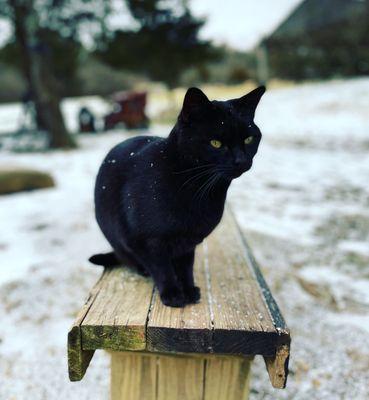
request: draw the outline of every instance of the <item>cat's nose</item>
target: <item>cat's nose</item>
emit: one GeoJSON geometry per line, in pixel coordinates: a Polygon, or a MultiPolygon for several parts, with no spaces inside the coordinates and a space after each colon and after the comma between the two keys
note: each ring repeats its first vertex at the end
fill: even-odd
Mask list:
{"type": "Polygon", "coordinates": [[[235,169],[244,169],[248,163],[247,157],[246,156],[244,152],[240,149],[236,149],[238,148],[234,149],[233,150],[233,165],[235,169]]]}
{"type": "Polygon", "coordinates": [[[233,154],[233,163],[235,167],[239,167],[243,165],[245,162],[245,156],[244,152],[240,149],[236,148],[234,148],[232,152],[233,154]]]}
{"type": "Polygon", "coordinates": [[[233,163],[235,167],[239,167],[243,165],[244,163],[245,165],[245,158],[242,154],[238,154],[237,156],[236,154],[233,160],[233,163]]]}

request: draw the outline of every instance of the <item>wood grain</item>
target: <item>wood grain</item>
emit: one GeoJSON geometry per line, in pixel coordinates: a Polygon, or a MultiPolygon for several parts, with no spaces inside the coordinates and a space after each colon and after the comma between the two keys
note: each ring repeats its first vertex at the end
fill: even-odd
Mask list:
{"type": "Polygon", "coordinates": [[[202,299],[200,303],[187,306],[184,308],[173,308],[164,306],[161,301],[158,293],[155,293],[147,325],[147,350],[152,351],[164,352],[168,351],[181,352],[208,353],[211,340],[212,330],[212,324],[211,315],[207,298],[207,285],[205,272],[203,266],[204,255],[202,247],[198,247],[196,253],[194,271],[196,285],[200,287],[202,295],[202,299]]]}
{"type": "Polygon", "coordinates": [[[250,369],[251,360],[246,358],[232,357],[225,357],[213,355],[200,356],[195,354],[187,355],[168,355],[138,352],[111,352],[111,400],[247,400],[249,391],[250,369]]]}
{"type": "Polygon", "coordinates": [[[154,297],[152,307],[147,326],[147,348],[151,351],[192,352],[250,355],[261,354],[272,356],[275,354],[279,335],[275,327],[258,283],[245,255],[245,248],[239,234],[237,226],[231,214],[226,211],[222,222],[204,243],[196,250],[195,271],[196,284],[201,288],[202,296],[201,303],[181,309],[165,307],[158,296],[154,297]]]}
{"type": "MultiPolygon", "coordinates": [[[[290,343],[291,341],[290,332],[279,308],[267,284],[247,242],[238,225],[236,224],[241,239],[245,249],[245,256],[251,271],[253,272],[272,320],[278,335],[276,339],[276,349],[273,356],[268,356],[264,354],[264,359],[269,376],[273,387],[278,388],[285,388],[289,371],[288,369],[290,350],[290,343]]],[[[230,209],[229,211],[231,215],[235,219],[230,209]]]]}
{"type": "Polygon", "coordinates": [[[203,400],[204,363],[204,359],[197,357],[178,357],[158,356],[158,373],[157,400],[203,400]]]}
{"type": "MultiPolygon", "coordinates": [[[[95,349],[108,349],[118,351],[147,351],[155,353],[171,353],[226,354],[234,356],[249,356],[259,354],[264,356],[271,381],[275,387],[284,387],[287,380],[290,339],[288,328],[252,254],[238,227],[230,210],[226,210],[221,223],[211,235],[196,250],[195,266],[194,270],[196,283],[201,289],[202,294],[201,303],[180,308],[172,308],[164,306],[153,286],[151,279],[141,277],[125,268],[118,268],[106,271],[94,289],[88,302],[82,310],[69,334],[69,370],[72,381],[82,378],[95,349]]],[[[221,369],[227,368],[225,364],[215,364],[221,369]]]]}
{"type": "Polygon", "coordinates": [[[290,349],[289,344],[284,344],[277,348],[275,356],[271,357],[264,356],[264,360],[266,365],[267,370],[269,374],[270,380],[274,388],[285,388],[287,380],[288,372],[288,365],[289,361],[290,349]]]}
{"type": "Polygon", "coordinates": [[[87,350],[102,348],[120,351],[129,350],[144,350],[146,347],[146,323],[151,302],[153,287],[152,280],[138,275],[126,268],[116,268],[108,271],[108,278],[102,286],[81,325],[83,348],[87,350]]]}
{"type": "Polygon", "coordinates": [[[213,357],[205,360],[205,383],[204,400],[244,400],[248,398],[249,393],[250,371],[251,360],[247,358],[240,359],[235,357],[222,358],[220,357],[213,357]]]}
{"type": "Polygon", "coordinates": [[[78,381],[82,379],[94,354],[94,349],[90,350],[85,350],[82,346],[81,331],[80,326],[87,314],[91,306],[108,275],[103,274],[93,288],[86,302],[79,312],[73,325],[68,334],[68,367],[69,377],[71,381],[78,381]]]}
{"type": "Polygon", "coordinates": [[[213,321],[214,331],[212,348],[215,353],[243,354],[248,355],[262,353],[271,355],[275,353],[275,345],[274,341],[278,335],[261,293],[259,286],[245,258],[245,249],[242,242],[235,222],[230,213],[226,211],[222,222],[204,244],[205,250],[205,260],[208,265],[207,269],[211,291],[210,301],[213,312],[213,321]]]}
{"type": "Polygon", "coordinates": [[[139,354],[134,352],[130,353],[124,352],[111,352],[111,400],[156,400],[157,386],[157,358],[150,355],[139,354]]]}

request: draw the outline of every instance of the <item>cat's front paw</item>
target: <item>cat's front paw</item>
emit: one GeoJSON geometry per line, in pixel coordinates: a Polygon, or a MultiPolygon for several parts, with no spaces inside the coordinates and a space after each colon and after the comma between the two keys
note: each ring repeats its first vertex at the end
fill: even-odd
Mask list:
{"type": "Polygon", "coordinates": [[[172,307],[184,307],[186,304],[186,300],[182,292],[179,288],[172,288],[168,289],[164,289],[160,296],[162,301],[164,305],[172,307]]]}
{"type": "Polygon", "coordinates": [[[192,287],[185,290],[185,298],[187,303],[198,303],[201,297],[201,292],[199,287],[195,286],[192,287]]]}

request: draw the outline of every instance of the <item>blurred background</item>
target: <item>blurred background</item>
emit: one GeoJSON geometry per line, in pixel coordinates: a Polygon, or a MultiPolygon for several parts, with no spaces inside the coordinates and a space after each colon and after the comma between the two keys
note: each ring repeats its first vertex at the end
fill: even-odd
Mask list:
{"type": "Polygon", "coordinates": [[[264,135],[253,169],[233,183],[228,198],[292,332],[293,341],[290,377],[284,392],[271,388],[261,359],[255,362],[250,399],[369,399],[369,135],[369,0],[235,0],[221,1],[191,0],[0,0],[0,399],[108,399],[109,388],[108,359],[102,352],[96,355],[82,383],[68,382],[66,356],[66,334],[77,312],[101,271],[87,264],[90,254],[109,249],[93,218],[93,181],[104,155],[115,144],[135,134],[167,135],[176,119],[186,88],[199,85],[211,99],[226,99],[242,95],[262,83],[268,87],[255,117],[264,135]]]}

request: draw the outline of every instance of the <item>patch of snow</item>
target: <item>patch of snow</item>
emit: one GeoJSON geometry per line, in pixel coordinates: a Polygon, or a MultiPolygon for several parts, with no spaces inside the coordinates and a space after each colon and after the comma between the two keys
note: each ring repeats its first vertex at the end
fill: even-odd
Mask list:
{"type": "Polygon", "coordinates": [[[342,241],[339,245],[340,250],[348,252],[360,253],[361,254],[369,257],[369,246],[368,242],[360,241],[342,241]]]}
{"type": "Polygon", "coordinates": [[[320,285],[326,285],[338,303],[344,301],[344,299],[349,299],[368,306],[369,304],[369,279],[358,279],[330,268],[329,266],[319,266],[309,266],[304,268],[299,271],[299,275],[307,281],[320,285]]]}
{"type": "MultiPolygon", "coordinates": [[[[261,266],[292,333],[291,372],[286,390],[278,392],[278,398],[300,400],[312,399],[369,398],[368,350],[369,346],[368,323],[369,279],[367,266],[369,230],[368,199],[369,166],[367,105],[369,101],[369,78],[299,86],[267,92],[256,115],[264,136],[253,169],[232,183],[228,198],[261,266]],[[298,282],[298,277],[328,288],[347,308],[336,309],[307,292],[298,282]]],[[[51,172],[56,182],[55,188],[0,197],[0,380],[0,399],[27,398],[36,399],[107,399],[109,391],[108,357],[97,351],[83,382],[75,383],[68,382],[66,366],[66,336],[69,327],[101,270],[91,266],[86,261],[90,255],[109,248],[94,219],[93,200],[94,180],[101,162],[112,147],[133,134],[123,131],[79,137],[81,147],[77,151],[24,154],[1,153],[1,165],[27,166],[51,172]]],[[[276,391],[271,387],[262,360],[254,362],[251,399],[276,399],[276,391]]],[[[81,104],[100,109],[103,100],[95,98],[90,104],[87,99],[76,99],[63,105],[69,128],[76,127],[76,117],[81,104]]],[[[9,129],[10,114],[18,115],[19,105],[1,105],[0,117],[5,131],[9,129]]],[[[148,135],[168,136],[170,127],[152,126],[148,135]]]]}
{"type": "Polygon", "coordinates": [[[338,328],[342,326],[342,325],[349,326],[361,330],[365,330],[369,335],[369,315],[365,315],[357,314],[357,315],[350,313],[340,313],[338,314],[330,315],[328,320],[338,328]]]}

